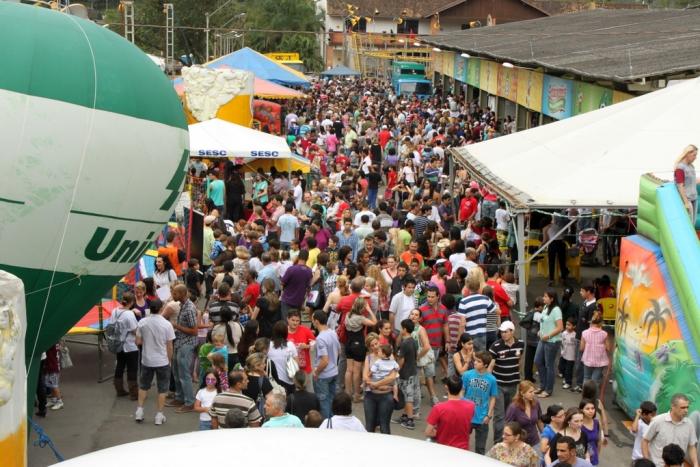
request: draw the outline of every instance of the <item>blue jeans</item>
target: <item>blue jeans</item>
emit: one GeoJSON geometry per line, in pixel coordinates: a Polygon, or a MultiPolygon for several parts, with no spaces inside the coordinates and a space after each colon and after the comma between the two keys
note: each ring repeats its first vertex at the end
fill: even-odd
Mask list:
{"type": "Polygon", "coordinates": [[[370,433],[374,431],[378,424],[382,434],[390,434],[390,421],[393,410],[393,393],[377,394],[370,392],[365,392],[364,402],[365,424],[366,430],[370,433]]]}
{"type": "Polygon", "coordinates": [[[377,188],[369,188],[368,191],[368,202],[369,206],[372,210],[376,208],[376,202],[377,198],[378,190],[377,188]]]}
{"type": "Polygon", "coordinates": [[[560,351],[560,342],[546,342],[540,341],[537,348],[535,356],[535,365],[537,366],[540,378],[540,387],[549,394],[552,394],[554,385],[556,366],[555,364],[556,358],[560,351]]]}
{"type": "Polygon", "coordinates": [[[572,385],[579,387],[583,386],[584,378],[584,365],[581,360],[582,356],[582,352],[580,350],[580,339],[576,339],[576,354],[575,361],[573,378],[572,385]]]}
{"type": "Polygon", "coordinates": [[[472,425],[472,428],[475,433],[475,445],[474,449],[477,454],[485,455],[485,449],[489,431],[489,423],[483,423],[485,424],[472,425]]]}
{"type": "Polygon", "coordinates": [[[173,361],[173,376],[175,381],[176,399],[184,402],[185,405],[194,405],[194,393],[192,383],[192,367],[194,356],[195,345],[191,344],[186,344],[178,347],[175,351],[173,361]]]}
{"type": "Polygon", "coordinates": [[[483,219],[487,217],[493,220],[495,219],[495,214],[499,204],[495,201],[491,201],[486,200],[482,201],[481,214],[483,219]]]}
{"type": "Polygon", "coordinates": [[[518,384],[514,384],[506,385],[498,384],[498,392],[494,409],[494,444],[502,441],[503,430],[505,425],[505,414],[518,390],[518,384]]]}
{"type": "Polygon", "coordinates": [[[332,402],[336,392],[337,376],[338,375],[326,378],[319,378],[314,380],[314,391],[319,399],[320,411],[323,418],[326,419],[332,416],[332,402]]]}
{"type": "Polygon", "coordinates": [[[604,370],[608,367],[590,367],[586,365],[582,365],[584,366],[584,382],[589,380],[593,380],[599,387],[603,378],[604,370]]]}
{"type": "Polygon", "coordinates": [[[487,344],[487,334],[485,333],[480,335],[474,336],[472,336],[473,345],[474,347],[474,351],[480,351],[478,350],[488,351],[487,344]]]}
{"type": "Polygon", "coordinates": [[[212,428],[212,424],[211,420],[207,421],[200,420],[199,423],[199,430],[202,431],[211,430],[212,428]]]}

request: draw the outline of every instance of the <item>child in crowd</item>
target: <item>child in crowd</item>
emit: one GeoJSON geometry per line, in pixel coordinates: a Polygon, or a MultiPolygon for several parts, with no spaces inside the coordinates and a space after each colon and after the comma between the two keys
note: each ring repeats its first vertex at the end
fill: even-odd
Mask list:
{"type": "Polygon", "coordinates": [[[210,371],[205,373],[204,381],[206,387],[199,389],[195,397],[194,411],[199,413],[199,431],[211,430],[211,417],[209,414],[209,410],[213,403],[215,397],[219,392],[217,380],[217,375],[212,371],[210,371]]]}
{"type": "Polygon", "coordinates": [[[213,244],[212,249],[210,253],[210,259],[215,260],[225,249],[225,242],[227,237],[226,233],[219,229],[215,229],[214,232],[214,236],[215,240],[213,244]]]}
{"type": "Polygon", "coordinates": [[[299,241],[295,239],[291,241],[290,246],[289,254],[289,258],[293,265],[295,263],[300,251],[299,241]]]}
{"type": "Polygon", "coordinates": [[[575,328],[575,319],[572,317],[567,320],[562,336],[561,357],[563,364],[563,389],[569,389],[572,385],[572,381],[576,352],[576,344],[577,344],[575,328]]]}
{"type": "Polygon", "coordinates": [[[644,457],[641,448],[642,440],[652,420],[657,415],[657,407],[652,401],[643,401],[640,406],[636,411],[635,418],[630,429],[635,435],[635,439],[632,454],[632,459],[633,461],[644,457]]]}
{"type": "MultiPolygon", "coordinates": [[[[223,391],[228,390],[229,386],[228,382],[227,359],[226,357],[223,357],[221,353],[217,351],[213,351],[208,357],[212,365],[212,367],[210,371],[216,374],[218,381],[218,387],[223,391]]],[[[226,349],[225,345],[223,349],[226,349]]]]}
{"type": "Polygon", "coordinates": [[[195,258],[191,258],[188,262],[188,268],[185,272],[185,283],[194,301],[202,295],[202,286],[204,282],[204,275],[201,271],[199,261],[195,258]]]}

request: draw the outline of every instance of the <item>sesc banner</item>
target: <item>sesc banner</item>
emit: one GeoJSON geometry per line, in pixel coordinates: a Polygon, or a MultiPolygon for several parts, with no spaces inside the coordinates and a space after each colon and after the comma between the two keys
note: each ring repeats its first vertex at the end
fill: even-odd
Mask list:
{"type": "Polygon", "coordinates": [[[573,102],[572,104],[573,86],[573,81],[554,77],[544,74],[542,102],[542,113],[556,119],[562,119],[570,117],[572,114],[573,102]]]}

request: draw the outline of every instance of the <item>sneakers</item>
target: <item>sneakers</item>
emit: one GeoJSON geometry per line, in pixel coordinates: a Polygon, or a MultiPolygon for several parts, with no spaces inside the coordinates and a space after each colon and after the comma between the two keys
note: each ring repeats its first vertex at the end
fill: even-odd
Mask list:
{"type": "Polygon", "coordinates": [[[174,399],[172,400],[166,401],[165,406],[166,407],[179,407],[184,405],[184,402],[179,400],[174,399]]]}
{"type": "Polygon", "coordinates": [[[53,397],[48,397],[46,403],[46,407],[49,408],[50,408],[56,403],[57,399],[53,397]]]}
{"type": "Polygon", "coordinates": [[[161,425],[166,422],[166,418],[162,412],[158,412],[155,417],[155,425],[161,425]]]}
{"type": "Polygon", "coordinates": [[[569,389],[571,386],[569,384],[565,383],[562,386],[563,389],[569,389]]]}
{"type": "Polygon", "coordinates": [[[176,409],[175,412],[179,414],[192,412],[194,410],[194,406],[192,405],[182,405],[176,409]]]}
{"type": "Polygon", "coordinates": [[[571,392],[582,392],[582,390],[581,386],[578,386],[571,388],[571,392]]]}
{"type": "Polygon", "coordinates": [[[420,419],[421,415],[420,411],[418,410],[414,410],[413,416],[413,420],[417,420],[420,419]]]}
{"type": "Polygon", "coordinates": [[[413,419],[407,418],[406,419],[406,420],[401,423],[401,427],[411,430],[414,430],[415,428],[415,424],[413,419]]]}
{"type": "Polygon", "coordinates": [[[143,422],[144,418],[144,411],[142,407],[137,407],[134,417],[134,420],[138,423],[139,423],[143,422]]]}
{"type": "Polygon", "coordinates": [[[403,424],[408,418],[406,414],[402,414],[399,418],[393,418],[391,419],[391,423],[399,424],[403,424]]]}
{"type": "Polygon", "coordinates": [[[63,408],[64,406],[62,399],[57,399],[53,404],[51,407],[51,410],[59,410],[63,408]]]}
{"type": "Polygon", "coordinates": [[[433,396],[431,399],[431,406],[433,406],[439,403],[440,401],[438,397],[437,396],[433,396]]]}

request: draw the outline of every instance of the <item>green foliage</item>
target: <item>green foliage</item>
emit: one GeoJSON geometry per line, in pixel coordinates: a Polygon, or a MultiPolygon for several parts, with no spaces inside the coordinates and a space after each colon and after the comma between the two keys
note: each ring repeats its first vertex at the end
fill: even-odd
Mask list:
{"type": "MultiPolygon", "coordinates": [[[[320,33],[324,30],[323,13],[316,11],[314,0],[234,0],[210,17],[210,54],[212,50],[215,34],[234,30],[245,32],[244,40],[246,45],[261,53],[272,52],[299,52],[309,70],[319,70],[323,68],[320,52],[320,33]],[[256,32],[256,30],[300,31],[298,32],[256,32]],[[245,18],[235,19],[236,15],[246,12],[245,18]]],[[[194,29],[175,29],[175,56],[192,53],[199,64],[205,61],[205,38],[206,12],[212,13],[220,6],[225,4],[225,0],[169,0],[174,6],[174,26],[194,29]]],[[[163,11],[163,0],[139,0],[134,2],[136,43],[143,51],[163,57],[165,48],[165,15],[163,11]]],[[[109,24],[112,31],[123,34],[123,14],[115,9],[105,11],[105,23],[109,24]]]]}
{"type": "Polygon", "coordinates": [[[688,361],[676,361],[671,365],[667,366],[661,378],[661,382],[659,390],[655,398],[659,413],[665,412],[670,409],[670,402],[673,395],[679,393],[685,394],[690,399],[690,412],[700,409],[700,385],[697,380],[696,373],[700,367],[699,365],[688,361]]]}
{"type": "Polygon", "coordinates": [[[319,33],[323,31],[323,14],[316,11],[315,3],[311,0],[256,0],[250,1],[246,19],[246,29],[259,29],[283,31],[302,31],[306,33],[282,32],[254,32],[246,33],[245,41],[248,46],[262,53],[271,52],[299,52],[308,70],[320,70],[323,66],[320,55],[319,34],[310,34],[309,32],[319,33]]]}

